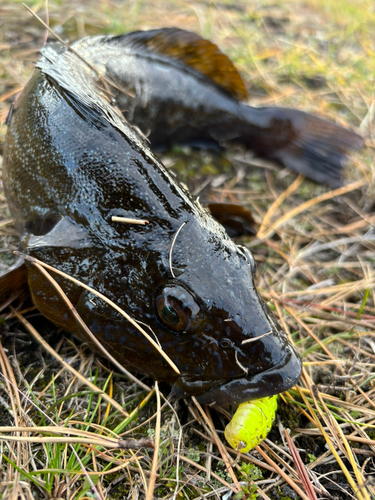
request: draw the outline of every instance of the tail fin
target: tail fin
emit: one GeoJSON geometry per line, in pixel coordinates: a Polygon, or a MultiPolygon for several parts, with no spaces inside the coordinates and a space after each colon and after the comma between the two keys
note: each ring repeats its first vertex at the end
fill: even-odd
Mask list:
{"type": "Polygon", "coordinates": [[[362,137],[350,130],[310,114],[296,110],[275,107],[277,108],[262,108],[255,110],[262,115],[262,132],[259,136],[259,142],[248,145],[257,155],[277,162],[318,182],[327,184],[334,188],[342,186],[342,172],[346,158],[350,151],[360,149],[363,145],[362,137]]]}

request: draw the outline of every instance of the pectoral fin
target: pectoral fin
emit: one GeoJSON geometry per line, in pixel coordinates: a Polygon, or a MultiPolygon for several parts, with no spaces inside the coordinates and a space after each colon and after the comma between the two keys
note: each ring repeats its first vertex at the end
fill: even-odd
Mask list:
{"type": "Polygon", "coordinates": [[[76,249],[87,248],[92,246],[92,242],[86,229],[74,223],[67,217],[62,217],[52,229],[47,233],[39,236],[31,235],[25,240],[25,253],[29,253],[38,249],[46,247],[56,247],[76,249]]]}

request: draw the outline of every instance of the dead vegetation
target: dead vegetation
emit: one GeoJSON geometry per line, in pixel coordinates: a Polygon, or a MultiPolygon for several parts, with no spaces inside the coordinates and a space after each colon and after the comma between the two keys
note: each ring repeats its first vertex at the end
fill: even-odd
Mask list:
{"type": "MultiPolygon", "coordinates": [[[[49,25],[67,41],[98,32],[119,34],[130,30],[174,25],[194,30],[218,43],[243,73],[253,104],[290,106],[327,116],[337,122],[360,130],[368,146],[351,158],[346,170],[346,187],[333,191],[264,162],[256,161],[238,152],[223,157],[211,152],[197,152],[184,148],[170,152],[164,159],[206,201],[229,201],[247,206],[260,226],[257,238],[245,240],[258,262],[257,278],[259,288],[304,358],[304,371],[300,385],[282,396],[277,421],[268,439],[248,455],[240,455],[227,447],[222,433],[229,414],[199,407],[198,403],[168,400],[168,390],[149,380],[129,380],[125,374],[46,323],[27,301],[15,298],[11,309],[3,304],[0,358],[1,498],[222,498],[251,499],[324,498],[369,500],[375,498],[375,310],[373,166],[374,70],[374,39],[375,13],[369,1],[348,2],[335,0],[232,2],[132,1],[126,4],[104,0],[96,2],[49,2],[49,25]]],[[[17,1],[0,4],[0,121],[5,120],[11,101],[28,79],[46,31],[17,1]]],[[[1,268],[10,264],[17,241],[3,195],[0,200],[1,268]]],[[[27,4],[45,20],[45,2],[32,1],[27,4]]],[[[0,140],[3,145],[6,126],[2,126],[0,140]]]]}

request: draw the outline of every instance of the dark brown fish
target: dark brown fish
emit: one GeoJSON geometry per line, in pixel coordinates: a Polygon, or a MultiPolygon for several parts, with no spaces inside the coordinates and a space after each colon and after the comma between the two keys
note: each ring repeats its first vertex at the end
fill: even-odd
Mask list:
{"type": "MultiPolygon", "coordinates": [[[[200,402],[222,404],[237,403],[282,392],[295,384],[301,373],[300,359],[256,291],[254,284],[254,260],[249,250],[233,243],[219,223],[172,178],[147,145],[117,111],[117,106],[127,105],[126,118],[145,130],[146,124],[151,127],[151,142],[162,143],[174,140],[216,139],[236,142],[250,131],[257,130],[252,143],[262,142],[257,136],[269,128],[263,143],[268,145],[274,130],[284,129],[275,139],[280,146],[275,152],[290,151],[298,158],[297,150],[286,136],[297,120],[320,120],[296,111],[298,118],[274,119],[279,111],[256,110],[238,102],[230,94],[243,95],[244,90],[237,73],[215,46],[181,30],[164,30],[145,35],[137,33],[118,38],[101,37],[77,42],[74,49],[90,61],[91,67],[58,43],[45,48],[37,69],[15,104],[9,119],[4,158],[4,184],[11,211],[22,234],[21,251],[74,276],[111,299],[140,323],[148,326],[182,374],[177,375],[136,328],[96,296],[63,278],[57,279],[92,332],[116,359],[130,369],[170,383],[178,396],[196,395],[200,402]],[[142,226],[112,222],[112,216],[149,220],[149,224],[142,226]],[[160,54],[157,35],[167,36],[170,54],[160,54]],[[136,74],[125,90],[136,95],[131,98],[117,89],[125,84],[123,75],[136,74]],[[187,37],[175,56],[170,42],[173,37],[187,37]],[[260,124],[245,125],[247,114],[260,116],[260,124]],[[202,72],[208,65],[217,76],[214,81],[202,72]],[[220,78],[216,71],[224,61],[227,65],[220,78]],[[108,99],[108,88],[115,97],[115,103],[108,99]],[[186,47],[198,42],[190,55],[186,47]],[[166,109],[169,94],[171,115],[166,109]]],[[[12,272],[20,284],[26,273],[34,304],[54,323],[83,336],[70,312],[51,284],[27,261],[12,272]]],[[[359,144],[358,135],[328,123],[327,128],[341,134],[359,144]]],[[[9,281],[0,283],[9,292],[9,281]]]]}

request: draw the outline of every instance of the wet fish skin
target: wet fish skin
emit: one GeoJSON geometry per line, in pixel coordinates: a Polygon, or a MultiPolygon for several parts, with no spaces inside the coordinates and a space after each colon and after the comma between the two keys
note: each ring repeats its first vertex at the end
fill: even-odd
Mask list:
{"type": "Polygon", "coordinates": [[[275,107],[256,108],[240,102],[246,100],[246,91],[240,76],[231,63],[214,45],[195,34],[175,28],[168,28],[158,30],[140,31],[116,37],[88,37],[73,44],[74,49],[99,69],[100,73],[116,83],[110,90],[127,120],[147,135],[153,147],[164,147],[172,144],[185,142],[239,144],[250,150],[258,156],[275,161],[316,181],[335,187],[341,186],[344,161],[351,150],[359,149],[363,144],[363,139],[355,132],[313,115],[294,109],[275,107]],[[225,81],[226,72],[230,81],[225,81]],[[218,58],[218,64],[211,63],[218,58]]]}
{"type": "MultiPolygon", "coordinates": [[[[42,69],[35,72],[15,104],[9,123],[5,147],[3,176],[6,195],[13,215],[23,236],[21,243],[22,251],[74,276],[113,300],[135,319],[149,326],[166,352],[182,373],[179,377],[136,329],[99,299],[63,278],[56,278],[92,332],[116,359],[130,369],[170,383],[178,396],[196,395],[199,401],[206,403],[230,404],[278,393],[293,386],[301,374],[301,362],[295,349],[288,341],[255,288],[253,258],[248,250],[234,244],[222,228],[170,175],[145,144],[98,92],[95,76],[83,63],[69,58],[55,63],[65,49],[55,46],[37,65],[42,69]],[[161,317],[159,304],[174,308],[182,319],[178,325],[161,317]],[[110,218],[115,215],[149,220],[147,226],[113,223],[110,218]],[[173,238],[185,222],[173,247],[171,271],[169,256],[173,238]]],[[[50,284],[26,261],[28,283],[34,303],[42,313],[56,324],[85,338],[67,307],[50,284]]]]}

